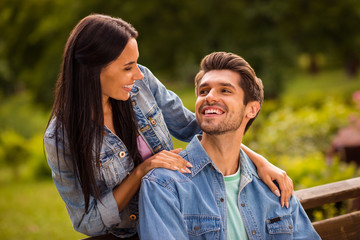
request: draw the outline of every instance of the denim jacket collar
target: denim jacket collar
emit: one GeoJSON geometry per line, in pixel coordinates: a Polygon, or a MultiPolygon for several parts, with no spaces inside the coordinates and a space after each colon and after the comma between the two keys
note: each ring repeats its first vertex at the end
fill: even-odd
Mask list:
{"type": "MultiPolygon", "coordinates": [[[[187,154],[188,160],[192,163],[193,167],[191,170],[191,176],[193,177],[197,175],[204,167],[210,164],[217,170],[220,174],[221,172],[210,158],[203,147],[200,142],[202,135],[198,133],[192,140],[190,144],[188,145],[184,154],[187,154]]],[[[245,153],[241,150],[240,152],[241,170],[242,177],[248,178],[248,181],[252,181],[252,177],[254,176],[260,179],[257,173],[255,165],[251,161],[245,153]]]]}

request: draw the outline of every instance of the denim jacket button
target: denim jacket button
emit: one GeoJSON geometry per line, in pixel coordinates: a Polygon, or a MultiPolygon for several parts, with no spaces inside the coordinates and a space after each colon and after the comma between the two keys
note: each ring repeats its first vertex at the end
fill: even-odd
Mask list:
{"type": "Polygon", "coordinates": [[[289,225],[289,229],[292,229],[292,225],[289,225]]]}
{"type": "Polygon", "coordinates": [[[196,226],[194,228],[195,231],[199,230],[199,228],[200,227],[196,226]]]}
{"type": "Polygon", "coordinates": [[[136,215],[132,214],[131,216],[130,214],[130,219],[134,221],[135,220],[137,219],[136,215]]]}
{"type": "Polygon", "coordinates": [[[126,154],[124,153],[126,152],[122,151],[119,153],[119,157],[122,158],[124,158],[126,154]]]}
{"type": "Polygon", "coordinates": [[[153,119],[150,121],[152,125],[155,125],[156,123],[157,122],[153,119]]]}
{"type": "Polygon", "coordinates": [[[240,206],[245,207],[245,204],[243,203],[240,204],[242,205],[240,206]]]}
{"type": "Polygon", "coordinates": [[[219,201],[224,202],[224,199],[222,198],[219,199],[221,200],[219,201]]]}
{"type": "Polygon", "coordinates": [[[252,232],[252,235],[255,235],[256,233],[256,231],[254,229],[252,232]]]}

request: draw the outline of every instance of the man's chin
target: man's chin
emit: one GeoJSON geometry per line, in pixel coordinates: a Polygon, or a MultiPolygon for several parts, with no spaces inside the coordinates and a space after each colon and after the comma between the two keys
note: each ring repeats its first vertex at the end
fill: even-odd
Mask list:
{"type": "Polygon", "coordinates": [[[219,128],[215,128],[205,127],[201,127],[202,131],[207,134],[210,135],[221,135],[226,133],[227,132],[229,131],[219,128]]]}

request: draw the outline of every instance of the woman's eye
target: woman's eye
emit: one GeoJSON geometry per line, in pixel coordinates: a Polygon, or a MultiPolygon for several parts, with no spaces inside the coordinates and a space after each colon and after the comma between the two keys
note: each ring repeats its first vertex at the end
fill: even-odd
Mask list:
{"type": "Polygon", "coordinates": [[[123,70],[128,71],[129,71],[133,68],[131,67],[127,67],[123,70]]]}

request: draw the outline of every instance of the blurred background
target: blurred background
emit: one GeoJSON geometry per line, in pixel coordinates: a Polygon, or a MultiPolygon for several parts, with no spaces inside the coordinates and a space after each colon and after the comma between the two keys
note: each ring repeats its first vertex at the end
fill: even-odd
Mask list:
{"type": "MultiPolygon", "coordinates": [[[[182,0],[110,0],[106,1],[94,0],[79,1],[69,0],[1,0],[0,5],[0,213],[0,239],[78,239],[85,236],[74,231],[64,205],[54,186],[46,160],[42,139],[53,101],[54,86],[60,68],[63,48],[71,30],[80,19],[91,13],[101,13],[120,17],[132,24],[139,32],[138,42],[140,54],[139,63],[148,67],[169,88],[180,96],[187,107],[193,111],[195,101],[193,79],[198,70],[202,57],[213,51],[230,51],[242,56],[252,65],[265,86],[265,102],[258,117],[244,139],[246,145],[266,157],[269,161],[285,170],[293,180],[296,190],[359,176],[360,152],[360,26],[360,1],[354,0],[283,1],[279,0],[182,0]]],[[[355,209],[352,202],[328,205],[307,212],[313,221],[355,209]]],[[[185,143],[175,140],[176,147],[186,147],[185,143]]]]}

